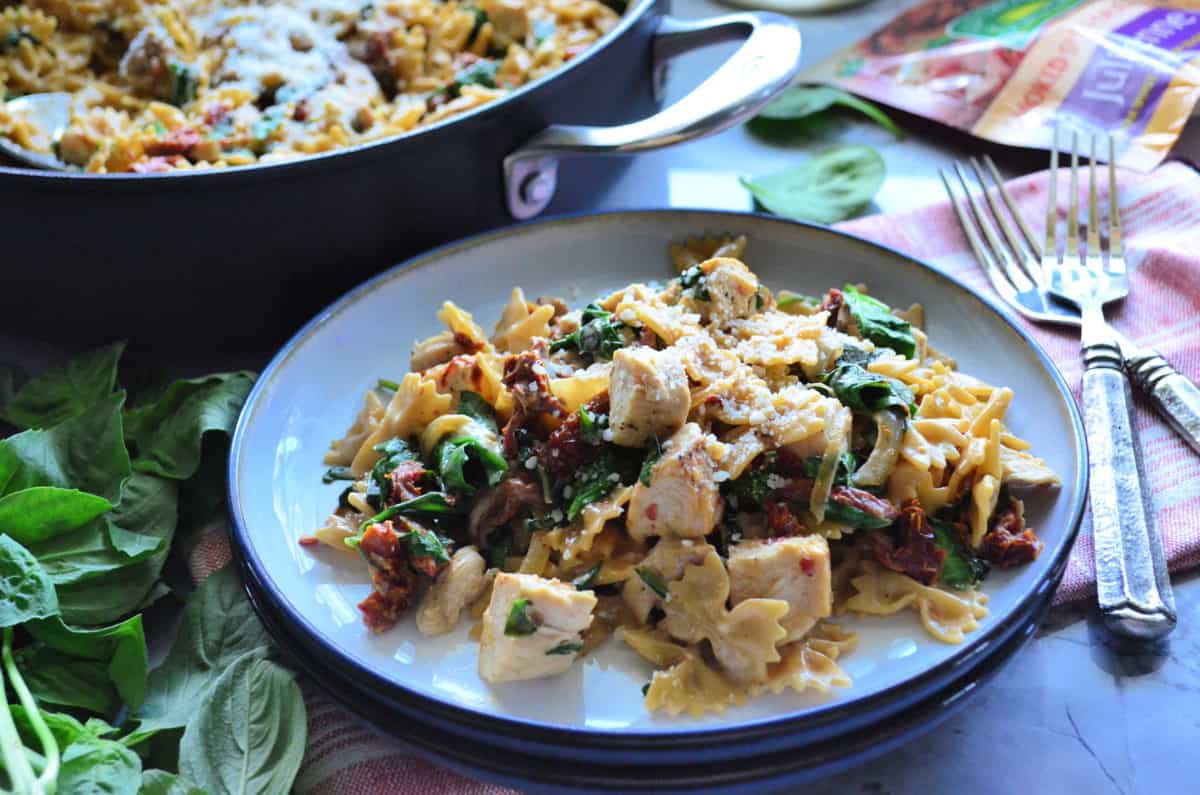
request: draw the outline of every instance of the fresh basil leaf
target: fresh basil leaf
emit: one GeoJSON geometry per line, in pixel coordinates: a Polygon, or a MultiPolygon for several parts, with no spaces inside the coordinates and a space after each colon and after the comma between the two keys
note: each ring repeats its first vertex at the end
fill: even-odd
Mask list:
{"type": "Polygon", "coordinates": [[[575,655],[582,651],[583,645],[581,642],[576,642],[564,641],[545,652],[546,655],[575,655]]]}
{"type": "Polygon", "coordinates": [[[214,795],[242,795],[247,792],[265,795],[285,795],[290,792],[304,753],[307,736],[306,712],[302,694],[291,673],[277,664],[254,654],[246,654],[236,660],[216,681],[208,697],[194,705],[199,710],[185,729],[180,745],[179,774],[214,795]]]}
{"type": "Polygon", "coordinates": [[[147,653],[141,615],[136,615],[120,623],[106,627],[80,628],[67,625],[58,617],[28,622],[24,627],[32,636],[56,651],[78,658],[106,663],[108,676],[124,703],[134,710],[140,706],[145,696],[147,673],[147,653]]]}
{"type": "Polygon", "coordinates": [[[866,413],[873,413],[890,408],[896,408],[908,410],[913,400],[912,391],[895,379],[871,372],[858,365],[848,364],[840,364],[826,375],[824,381],[832,388],[837,399],[849,408],[866,413]]]}
{"type": "Polygon", "coordinates": [[[597,563],[592,567],[581,575],[573,580],[572,583],[577,590],[589,590],[593,589],[595,580],[602,567],[602,563],[597,563]]]}
{"type": "Polygon", "coordinates": [[[77,658],[60,652],[40,642],[36,642],[19,649],[14,655],[16,663],[28,687],[39,703],[82,709],[100,715],[113,716],[123,703],[103,662],[77,658]]]}
{"type": "Polygon", "coordinates": [[[53,584],[41,565],[27,549],[5,534],[0,534],[0,628],[15,626],[34,619],[50,618],[59,614],[59,605],[53,584]]]}
{"type": "Polygon", "coordinates": [[[929,525],[933,532],[935,545],[946,552],[939,581],[956,589],[963,589],[972,587],[985,577],[990,568],[987,562],[976,557],[968,550],[952,527],[938,520],[930,518],[929,525]]]}
{"type": "Polygon", "coordinates": [[[661,598],[665,600],[669,598],[669,590],[666,583],[658,573],[647,567],[637,567],[635,570],[641,580],[657,594],[661,598]]]}
{"type": "Polygon", "coordinates": [[[860,335],[880,346],[889,348],[910,359],[916,356],[916,345],[910,323],[894,315],[886,304],[847,285],[842,292],[849,310],[856,322],[860,335]]]}
{"type": "Polygon", "coordinates": [[[178,776],[163,770],[143,770],[141,780],[141,787],[138,791],[138,795],[208,795],[204,790],[191,784],[178,776]]]}
{"type": "Polygon", "coordinates": [[[116,741],[96,738],[83,738],[71,744],[63,752],[57,790],[58,795],[137,795],[141,786],[141,760],[133,751],[116,741]]]}
{"type": "Polygon", "coordinates": [[[450,488],[472,497],[482,485],[493,486],[500,482],[509,467],[505,458],[482,441],[471,436],[459,436],[441,442],[435,454],[439,475],[450,488]],[[473,462],[479,465],[484,476],[482,482],[473,483],[468,475],[467,466],[473,462]]]}
{"type": "Polygon", "coordinates": [[[576,331],[550,343],[548,350],[552,353],[565,349],[574,348],[582,355],[610,359],[615,351],[625,346],[624,324],[611,320],[611,314],[595,304],[589,304],[582,312],[580,327],[576,331]]]}
{"type": "Polygon", "coordinates": [[[0,494],[7,494],[36,486],[50,486],[67,489],[77,489],[103,498],[113,503],[118,501],[122,484],[130,475],[130,462],[122,435],[121,409],[125,398],[124,393],[117,393],[100,400],[84,412],[47,430],[27,430],[0,441],[0,494]]]}
{"type": "Polygon", "coordinates": [[[254,376],[247,372],[235,372],[173,382],[157,403],[129,410],[126,415],[126,436],[136,447],[137,455],[134,465],[137,469],[173,479],[190,478],[200,466],[203,436],[208,433],[231,434],[242,406],[254,382],[254,376]]]}
{"type": "Polygon", "coordinates": [[[850,218],[868,204],[882,185],[886,172],[886,167],[882,158],[874,149],[859,144],[836,147],[819,152],[800,165],[756,180],[742,178],[741,182],[753,195],[758,204],[770,212],[785,217],[825,224],[831,224],[850,218]]]}
{"type": "Polygon", "coordinates": [[[456,413],[469,417],[496,435],[499,432],[494,410],[481,395],[472,391],[462,391],[456,413]]]}
{"type": "Polygon", "coordinates": [[[188,600],[175,641],[165,661],[149,673],[146,700],[133,716],[142,722],[134,736],[138,741],[159,730],[184,727],[195,712],[197,707],[207,701],[219,675],[228,670],[234,661],[251,654],[265,654],[270,641],[241,588],[241,582],[234,568],[230,566],[212,575],[201,584],[188,600]]]}
{"type": "Polygon", "coordinates": [[[101,497],[73,489],[67,489],[50,486],[35,486],[0,497],[0,527],[9,535],[21,543],[28,545],[48,540],[77,529],[107,512],[113,507],[109,501],[101,497]]]}
{"type": "Polygon", "coordinates": [[[123,617],[138,608],[156,583],[170,549],[177,518],[177,483],[136,471],[122,489],[121,500],[112,513],[72,533],[35,545],[31,549],[56,586],[64,621],[87,625],[109,623],[123,617]],[[150,546],[157,547],[154,552],[143,552],[150,546]]]}
{"type": "Polygon", "coordinates": [[[516,599],[511,603],[504,630],[504,634],[510,636],[526,636],[534,634],[537,630],[537,625],[528,614],[529,600],[523,597],[516,599]]]}
{"type": "Polygon", "coordinates": [[[111,394],[115,388],[118,362],[124,348],[124,343],[115,343],[71,359],[64,365],[30,379],[0,410],[0,417],[18,428],[48,428],[82,413],[94,404],[111,394]]]}
{"type": "MultiPolygon", "coordinates": [[[[86,723],[82,723],[74,717],[65,713],[40,710],[41,719],[52,734],[60,749],[64,749],[79,739],[98,738],[110,736],[118,730],[98,718],[89,718],[86,723]]],[[[19,734],[31,746],[36,742],[36,738],[30,716],[22,705],[10,705],[9,709],[19,734]]]]}
{"type": "Polygon", "coordinates": [[[762,110],[756,118],[783,121],[803,119],[825,111],[834,106],[839,105],[858,111],[887,130],[898,139],[903,137],[903,133],[891,118],[875,105],[837,88],[825,86],[793,86],[785,90],[762,110]]]}

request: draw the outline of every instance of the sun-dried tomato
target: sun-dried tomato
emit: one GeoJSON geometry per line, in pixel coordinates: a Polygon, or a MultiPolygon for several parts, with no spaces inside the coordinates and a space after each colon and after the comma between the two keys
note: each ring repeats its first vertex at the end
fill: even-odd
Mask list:
{"type": "Polygon", "coordinates": [[[472,541],[482,547],[495,529],[525,515],[532,515],[532,508],[544,506],[544,497],[541,485],[526,479],[525,475],[517,475],[501,481],[496,487],[484,490],[477,498],[468,519],[468,528],[472,541]]]}
{"type": "MultiPolygon", "coordinates": [[[[555,482],[570,480],[580,468],[594,460],[600,448],[584,439],[580,414],[577,412],[570,415],[556,430],[552,432],[544,443],[539,443],[536,448],[537,457],[539,462],[555,482]]],[[[609,411],[609,392],[604,391],[585,404],[585,409],[593,415],[606,415],[609,411]]]]}
{"type": "Polygon", "coordinates": [[[978,553],[981,558],[998,567],[1010,567],[1028,563],[1036,559],[1044,546],[1032,529],[1025,526],[1023,512],[1023,505],[1018,499],[1010,499],[1009,504],[995,515],[983,539],[978,553]]]}
{"type": "Polygon", "coordinates": [[[844,304],[844,297],[842,291],[836,288],[831,288],[827,293],[819,307],[819,311],[829,311],[827,322],[828,327],[836,327],[841,308],[844,304]]]}
{"type": "Polygon", "coordinates": [[[899,515],[890,528],[873,532],[870,537],[875,558],[884,567],[904,574],[925,585],[934,585],[940,577],[945,551],[936,546],[935,538],[924,511],[916,500],[911,500],[899,510],[899,515]]]}
{"type": "Polygon", "coordinates": [[[516,439],[516,432],[539,416],[565,417],[567,413],[563,404],[551,391],[548,372],[545,365],[546,347],[544,341],[537,340],[533,349],[510,355],[505,361],[502,382],[513,397],[514,406],[512,415],[502,432],[506,456],[514,458],[520,446],[516,439]]]}
{"type": "Polygon", "coordinates": [[[833,486],[829,496],[829,501],[841,505],[856,509],[878,519],[893,522],[899,517],[901,512],[889,501],[864,490],[846,486],[833,486]]]}
{"type": "Polygon", "coordinates": [[[806,528],[797,517],[787,502],[771,501],[766,505],[768,530],[771,537],[787,537],[799,535],[806,532],[806,528]]]}
{"type": "Polygon", "coordinates": [[[376,633],[392,627],[415,598],[419,582],[418,575],[409,564],[408,557],[391,521],[369,525],[364,532],[359,547],[371,569],[373,592],[358,605],[368,627],[376,633]]]}
{"type": "Polygon", "coordinates": [[[384,496],[384,504],[387,506],[412,499],[420,495],[424,491],[418,483],[427,471],[422,463],[418,461],[403,461],[397,465],[395,469],[388,474],[389,489],[388,494],[384,496]]]}

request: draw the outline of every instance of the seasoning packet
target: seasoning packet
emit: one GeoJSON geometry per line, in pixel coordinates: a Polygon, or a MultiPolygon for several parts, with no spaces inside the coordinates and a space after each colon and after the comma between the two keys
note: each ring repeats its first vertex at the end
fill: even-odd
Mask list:
{"type": "Polygon", "coordinates": [[[1179,136],[1200,95],[1200,0],[929,0],[900,15],[882,29],[809,71],[806,80],[831,83],[857,94],[950,125],[992,142],[1050,150],[1057,128],[1079,131],[1084,153],[1092,133],[1102,137],[1096,159],[1109,160],[1104,135],[1112,134],[1118,164],[1147,172],[1164,159],[1179,136]]]}

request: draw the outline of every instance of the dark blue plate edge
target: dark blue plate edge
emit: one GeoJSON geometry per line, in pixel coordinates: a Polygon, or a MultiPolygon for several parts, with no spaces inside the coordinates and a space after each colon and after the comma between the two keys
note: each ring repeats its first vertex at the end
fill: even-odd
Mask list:
{"type": "Polygon", "coordinates": [[[1004,633],[1029,601],[1050,588],[1048,577],[1023,595],[1008,619],[991,625],[970,640],[959,653],[885,691],[851,703],[831,702],[794,715],[744,722],[735,727],[683,729],[677,732],[609,732],[561,727],[520,718],[492,716],[413,692],[357,663],[341,657],[335,647],[319,638],[319,633],[299,612],[287,608],[287,601],[272,585],[260,563],[250,555],[245,523],[238,506],[237,479],[239,452],[251,412],[273,374],[302,342],[326,323],[340,308],[410,268],[429,263],[456,249],[485,245],[526,228],[624,216],[677,215],[694,216],[701,230],[718,226],[736,230],[737,219],[748,218],[773,224],[800,226],[810,233],[835,237],[900,258],[957,287],[992,312],[1035,353],[1055,383],[1068,410],[1076,442],[1076,456],[1079,463],[1073,502],[1069,507],[1069,529],[1052,560],[1049,573],[1063,568],[1078,533],[1086,500],[1088,458],[1082,421],[1075,399],[1059,370],[1037,341],[1021,328],[990,298],[976,292],[961,281],[916,258],[894,248],[832,228],[759,213],[681,209],[646,209],[567,214],[529,221],[468,237],[430,250],[388,269],[339,297],[288,340],[263,371],[246,400],[232,436],[227,474],[231,547],[263,587],[262,596],[299,625],[324,649],[325,655],[354,670],[357,676],[390,695],[389,699],[437,714],[458,724],[475,725],[481,729],[533,740],[539,737],[552,746],[566,734],[577,745],[641,748],[656,746],[707,745],[751,736],[787,732],[789,725],[803,723],[807,728],[850,721],[858,714],[860,724],[869,720],[862,716],[891,693],[908,692],[912,703],[929,694],[939,680],[953,674],[980,647],[1004,633]]]}

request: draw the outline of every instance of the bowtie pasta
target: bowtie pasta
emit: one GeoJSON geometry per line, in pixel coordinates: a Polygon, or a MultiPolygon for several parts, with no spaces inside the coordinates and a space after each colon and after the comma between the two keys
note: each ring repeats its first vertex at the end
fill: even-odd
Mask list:
{"type": "Polygon", "coordinates": [[[448,301],[438,315],[448,329],[415,345],[409,374],[371,390],[349,432],[331,445],[325,481],[347,480],[337,509],[305,544],[322,543],[366,559],[374,589],[359,605],[368,628],[383,632],[413,606],[421,633],[444,634],[466,617],[478,619],[479,671],[491,683],[555,675],[614,634],[654,666],[644,704],[672,715],[720,711],[761,693],[849,686],[838,660],[856,641],[831,618],[841,611],[884,616],[911,609],[934,638],[959,643],[988,612],[980,583],[990,569],[1033,561],[1043,546],[1025,522],[1018,489],[1058,485],[1058,478],[1003,423],[1014,393],[964,374],[927,343],[920,306],[897,312],[851,284],[816,299],[766,289],[741,260],[745,239],[694,241],[670,250],[679,273],[664,288],[634,283],[575,311],[553,298],[531,302],[516,288],[490,338],[468,313],[448,301]]]}
{"type": "MultiPolygon", "coordinates": [[[[0,0],[0,94],[5,100],[31,93],[62,91],[74,93],[71,122],[56,147],[62,160],[91,172],[154,172],[196,167],[231,166],[299,157],[404,133],[478,107],[555,70],[584,51],[616,24],[624,0],[197,0],[0,0]]],[[[46,132],[0,103],[0,134],[31,150],[49,152],[53,144],[46,132]]]]}

